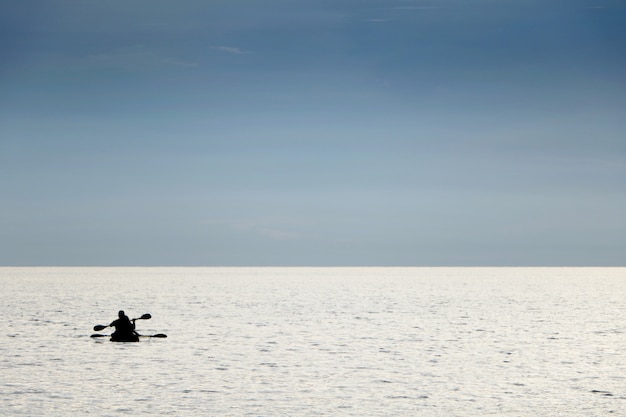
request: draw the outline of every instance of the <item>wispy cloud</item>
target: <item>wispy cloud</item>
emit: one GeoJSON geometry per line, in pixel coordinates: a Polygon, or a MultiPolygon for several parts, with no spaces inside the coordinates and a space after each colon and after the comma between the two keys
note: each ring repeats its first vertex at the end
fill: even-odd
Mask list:
{"type": "Polygon", "coordinates": [[[247,54],[250,53],[250,52],[237,47],[225,46],[214,46],[213,49],[227,53],[237,55],[247,54]]]}
{"type": "Polygon", "coordinates": [[[301,238],[301,235],[295,232],[283,230],[267,228],[258,229],[258,233],[262,236],[269,238],[272,240],[278,240],[282,241],[295,240],[301,238]]]}
{"type": "Polygon", "coordinates": [[[420,5],[418,6],[401,6],[393,7],[394,10],[431,10],[442,9],[445,7],[440,6],[420,5]]]}
{"type": "Polygon", "coordinates": [[[130,69],[139,69],[165,67],[184,67],[188,68],[199,67],[198,63],[167,55],[157,50],[146,47],[142,45],[134,45],[136,46],[125,47],[113,52],[87,55],[83,60],[87,65],[114,67],[130,69]]]}

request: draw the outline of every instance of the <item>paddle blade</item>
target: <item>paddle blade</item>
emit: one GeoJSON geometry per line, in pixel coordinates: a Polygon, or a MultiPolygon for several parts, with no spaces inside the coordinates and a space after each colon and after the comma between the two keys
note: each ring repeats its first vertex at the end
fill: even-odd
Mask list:
{"type": "Polygon", "coordinates": [[[151,319],[151,314],[147,313],[143,315],[139,318],[142,319],[151,319]]]}
{"type": "Polygon", "coordinates": [[[152,335],[151,337],[156,338],[167,338],[167,335],[165,334],[154,334],[156,335],[152,335]]]}
{"type": "Polygon", "coordinates": [[[93,338],[108,337],[108,335],[98,334],[93,334],[89,337],[93,338]]]}
{"type": "Polygon", "coordinates": [[[96,331],[100,331],[108,327],[109,326],[101,325],[98,325],[94,326],[93,330],[96,331]]]}

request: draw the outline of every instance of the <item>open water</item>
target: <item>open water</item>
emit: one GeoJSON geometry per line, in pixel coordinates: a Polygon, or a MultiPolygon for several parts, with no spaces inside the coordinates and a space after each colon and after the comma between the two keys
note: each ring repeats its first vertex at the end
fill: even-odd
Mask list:
{"type": "Polygon", "coordinates": [[[626,416],[626,268],[0,268],[0,416],[140,415],[217,416],[626,416]],[[134,318],[150,312],[153,319],[136,322],[141,334],[167,333],[168,339],[144,339],[139,343],[116,343],[90,337],[93,325],[110,323],[121,308],[134,318]]]}

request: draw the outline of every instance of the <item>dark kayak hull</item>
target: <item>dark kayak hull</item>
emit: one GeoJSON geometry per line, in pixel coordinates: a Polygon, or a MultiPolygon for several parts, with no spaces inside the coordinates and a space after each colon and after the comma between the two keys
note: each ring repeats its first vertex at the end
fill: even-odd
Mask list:
{"type": "Polygon", "coordinates": [[[137,338],[125,338],[111,337],[109,335],[99,334],[93,334],[89,337],[94,338],[101,338],[110,337],[110,341],[117,342],[138,342],[140,337],[149,338],[167,338],[167,334],[158,333],[160,334],[148,335],[140,335],[135,337],[137,338]]]}
{"type": "Polygon", "coordinates": [[[110,341],[115,342],[139,342],[139,337],[135,336],[133,337],[124,338],[112,337],[111,336],[110,341]]]}

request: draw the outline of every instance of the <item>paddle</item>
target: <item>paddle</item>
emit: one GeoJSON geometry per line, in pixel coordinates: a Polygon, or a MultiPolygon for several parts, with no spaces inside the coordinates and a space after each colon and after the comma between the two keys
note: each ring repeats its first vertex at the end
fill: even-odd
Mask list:
{"type": "MultiPolygon", "coordinates": [[[[141,317],[133,319],[131,320],[133,321],[142,319],[147,320],[147,319],[151,319],[151,314],[147,313],[145,315],[144,313],[141,317]]],[[[97,325],[92,329],[95,331],[100,331],[110,326],[111,325],[97,325]]]]}

